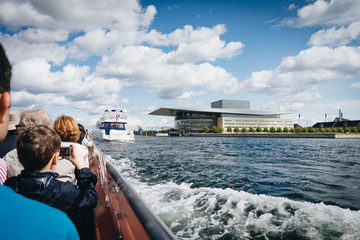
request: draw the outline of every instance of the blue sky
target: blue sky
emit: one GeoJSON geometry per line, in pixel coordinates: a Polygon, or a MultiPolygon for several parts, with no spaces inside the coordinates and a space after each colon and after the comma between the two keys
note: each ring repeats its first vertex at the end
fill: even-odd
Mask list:
{"type": "Polygon", "coordinates": [[[277,1],[259,0],[224,0],[220,1],[178,0],[163,1],[107,0],[89,2],[85,0],[74,1],[22,0],[0,0],[0,41],[4,46],[13,65],[12,100],[12,110],[22,110],[30,108],[41,108],[49,112],[54,119],[62,114],[70,115],[90,128],[108,106],[118,106],[128,109],[130,129],[141,125],[145,130],[173,125],[173,118],[147,115],[159,107],[186,107],[199,108],[210,107],[211,102],[221,99],[250,100],[252,110],[272,110],[291,113],[282,117],[291,118],[297,123],[301,114],[301,125],[309,126],[318,121],[331,120],[338,115],[338,108],[342,110],[344,118],[360,120],[360,0],[281,0],[277,1]]]}

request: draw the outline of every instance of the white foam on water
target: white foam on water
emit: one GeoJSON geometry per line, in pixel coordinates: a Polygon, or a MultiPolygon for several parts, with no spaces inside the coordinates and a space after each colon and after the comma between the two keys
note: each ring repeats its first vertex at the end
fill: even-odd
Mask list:
{"type": "Polygon", "coordinates": [[[119,160],[110,159],[119,169],[124,176],[153,210],[170,228],[179,239],[197,239],[201,238],[214,239],[227,236],[240,239],[252,239],[256,238],[269,239],[347,239],[360,239],[360,211],[353,211],[335,206],[326,205],[322,203],[317,204],[306,202],[293,201],[285,198],[260,195],[229,189],[207,188],[191,188],[191,184],[184,183],[178,184],[172,182],[152,185],[141,181],[140,177],[136,177],[137,169],[130,159],[126,158],[119,160]]]}

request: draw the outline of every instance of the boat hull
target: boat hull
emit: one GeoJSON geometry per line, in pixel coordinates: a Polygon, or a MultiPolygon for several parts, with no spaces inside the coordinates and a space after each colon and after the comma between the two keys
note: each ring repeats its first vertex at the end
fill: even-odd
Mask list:
{"type": "Polygon", "coordinates": [[[121,141],[135,141],[134,134],[132,131],[127,129],[127,122],[128,124],[126,110],[117,108],[107,108],[104,112],[102,117],[97,121],[95,129],[94,134],[97,138],[99,138],[112,141],[112,140],[121,141]]]}
{"type": "Polygon", "coordinates": [[[112,129],[107,132],[105,130],[101,129],[97,129],[93,131],[95,137],[98,138],[111,141],[125,141],[123,142],[135,141],[134,135],[132,131],[128,130],[129,131],[121,130],[112,130],[112,129]]]}
{"type": "Polygon", "coordinates": [[[95,208],[96,224],[96,230],[97,240],[123,239],[126,240],[140,239],[145,240],[149,239],[166,240],[177,239],[160,218],[153,213],[146,205],[143,200],[117,170],[115,166],[108,162],[105,155],[95,146],[89,149],[90,168],[94,174],[96,174],[99,180],[96,186],[96,190],[99,196],[97,207],[95,208]]]}

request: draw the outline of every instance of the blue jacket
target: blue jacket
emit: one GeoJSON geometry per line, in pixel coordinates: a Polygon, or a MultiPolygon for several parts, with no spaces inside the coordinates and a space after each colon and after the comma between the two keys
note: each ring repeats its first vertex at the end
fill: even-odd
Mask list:
{"type": "Polygon", "coordinates": [[[0,236],[1,240],[46,240],[50,239],[65,240],[78,240],[79,238],[77,231],[73,223],[69,219],[64,212],[46,205],[40,202],[25,197],[15,192],[9,187],[0,185],[0,211],[1,215],[0,220],[0,226],[1,232],[0,236]]]}
{"type": "Polygon", "coordinates": [[[71,182],[62,182],[56,179],[58,175],[57,173],[49,172],[31,172],[24,169],[18,176],[7,179],[4,184],[10,187],[19,193],[29,198],[40,201],[65,212],[74,223],[79,232],[81,238],[82,238],[81,233],[84,228],[84,219],[88,220],[89,212],[96,207],[98,198],[97,192],[95,190],[95,186],[97,182],[97,177],[93,174],[89,168],[84,168],[79,170],[75,170],[75,175],[77,179],[77,185],[73,185],[71,182]]]}

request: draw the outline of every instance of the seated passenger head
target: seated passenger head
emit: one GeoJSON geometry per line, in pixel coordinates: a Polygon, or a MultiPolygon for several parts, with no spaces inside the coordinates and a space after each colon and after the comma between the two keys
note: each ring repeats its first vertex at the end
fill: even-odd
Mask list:
{"type": "Polygon", "coordinates": [[[8,130],[9,115],[10,101],[10,91],[11,69],[11,65],[1,44],[0,45],[0,143],[6,137],[8,130]]]}
{"type": "Polygon", "coordinates": [[[86,131],[83,125],[82,124],[78,124],[79,129],[80,133],[80,136],[77,142],[81,144],[86,134],[86,131]]]}
{"type": "Polygon", "coordinates": [[[67,142],[77,142],[80,136],[80,131],[78,126],[76,122],[72,117],[68,116],[62,115],[55,120],[53,127],[55,131],[60,137],[62,141],[67,142]]]}
{"type": "Polygon", "coordinates": [[[19,136],[16,142],[16,147],[19,160],[26,170],[34,171],[43,169],[49,162],[52,159],[53,155],[58,153],[60,149],[61,140],[57,133],[52,129],[46,126],[42,125],[32,125],[25,128],[19,136]]]}
{"type": "Polygon", "coordinates": [[[22,129],[27,126],[34,125],[43,125],[47,126],[51,128],[52,126],[52,120],[48,113],[44,112],[43,110],[37,109],[31,109],[23,112],[20,116],[19,126],[18,124],[17,126],[17,130],[18,134],[21,134],[22,129]]]}

